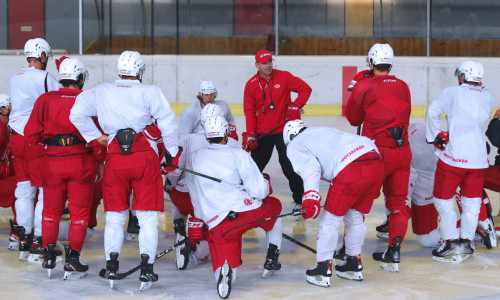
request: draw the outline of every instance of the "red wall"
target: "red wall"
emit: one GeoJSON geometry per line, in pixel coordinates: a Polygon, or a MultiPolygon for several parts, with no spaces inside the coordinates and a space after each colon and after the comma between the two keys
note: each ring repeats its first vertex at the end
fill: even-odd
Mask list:
{"type": "Polygon", "coordinates": [[[267,35],[272,34],[273,22],[273,0],[234,0],[234,35],[267,35]]]}
{"type": "Polygon", "coordinates": [[[28,39],[39,37],[44,38],[45,34],[44,21],[44,0],[9,0],[8,3],[8,49],[24,49],[24,45],[28,39]]]}

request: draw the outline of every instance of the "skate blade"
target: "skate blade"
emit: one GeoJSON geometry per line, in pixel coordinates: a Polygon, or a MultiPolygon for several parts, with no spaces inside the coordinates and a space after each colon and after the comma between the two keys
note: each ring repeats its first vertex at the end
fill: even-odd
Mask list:
{"type": "Polygon", "coordinates": [[[218,293],[221,298],[224,299],[228,298],[231,291],[231,282],[230,282],[232,279],[230,275],[230,268],[226,260],[224,264],[221,269],[221,272],[222,278],[219,283],[218,281],[217,287],[218,293]]]}
{"type": "Polygon", "coordinates": [[[138,234],[130,233],[128,233],[126,239],[129,241],[138,241],[138,234]]]}
{"type": "Polygon", "coordinates": [[[48,278],[51,278],[51,273],[52,269],[47,269],[48,278]]]}
{"type": "Polygon", "coordinates": [[[460,255],[453,255],[451,256],[447,256],[443,257],[433,256],[432,258],[437,261],[440,262],[445,263],[458,264],[462,262],[463,260],[462,256],[460,255]]]}
{"type": "Polygon", "coordinates": [[[275,273],[276,270],[269,270],[265,269],[262,275],[262,278],[267,278],[271,276],[275,273]]]}
{"type": "Polygon", "coordinates": [[[399,264],[397,263],[391,263],[381,262],[380,264],[381,268],[388,272],[398,272],[399,270],[399,264]]]}
{"type": "Polygon", "coordinates": [[[114,288],[114,280],[109,280],[110,288],[110,290],[113,290],[114,288]]]}
{"type": "Polygon", "coordinates": [[[30,254],[29,251],[20,251],[20,253],[19,260],[23,262],[26,262],[27,261],[30,254]]]}
{"type": "Polygon", "coordinates": [[[18,251],[19,249],[19,241],[10,241],[8,248],[8,250],[14,251],[18,251]]]}
{"type": "Polygon", "coordinates": [[[362,272],[358,271],[354,272],[351,274],[347,272],[344,272],[336,271],[337,276],[341,278],[351,280],[358,281],[362,281],[363,279],[362,272]]]}
{"type": "Polygon", "coordinates": [[[326,288],[330,287],[331,282],[331,278],[329,277],[319,275],[315,276],[309,276],[309,274],[306,278],[306,281],[311,284],[314,285],[326,288]]]}
{"type": "Polygon", "coordinates": [[[85,272],[81,272],[65,271],[63,278],[63,280],[76,280],[84,277],[88,274],[85,272]]]}
{"type": "Polygon", "coordinates": [[[140,289],[141,292],[146,290],[152,288],[154,284],[152,281],[147,281],[149,282],[141,282],[140,289]]]}
{"type": "MultiPolygon", "coordinates": [[[[176,265],[179,270],[183,270],[186,269],[189,260],[182,252],[186,246],[185,244],[182,245],[175,248],[175,261],[176,265]]],[[[179,241],[182,241],[184,239],[179,239],[179,241]]]]}
{"type": "Polygon", "coordinates": [[[378,232],[377,230],[376,235],[377,237],[384,240],[388,240],[389,234],[388,232],[378,232]]]}

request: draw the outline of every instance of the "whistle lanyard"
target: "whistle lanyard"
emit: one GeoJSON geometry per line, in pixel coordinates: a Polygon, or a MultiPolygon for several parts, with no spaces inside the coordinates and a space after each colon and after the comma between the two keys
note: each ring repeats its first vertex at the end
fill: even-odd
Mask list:
{"type": "MultiPolygon", "coordinates": [[[[266,85],[263,89],[260,81],[258,78],[258,82],[259,86],[263,93],[263,102],[262,113],[265,113],[265,98],[266,92],[265,94],[267,87],[268,89],[269,80],[266,81],[266,85]]],[[[271,100],[270,109],[270,110],[274,110],[274,104],[272,98],[271,90],[269,87],[269,92],[271,100]]]]}

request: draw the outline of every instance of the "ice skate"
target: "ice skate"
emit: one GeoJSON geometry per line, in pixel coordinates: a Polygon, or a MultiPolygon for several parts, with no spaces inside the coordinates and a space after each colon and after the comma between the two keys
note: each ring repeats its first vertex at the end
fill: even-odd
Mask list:
{"type": "Polygon", "coordinates": [[[381,262],[380,267],[389,272],[399,272],[400,254],[400,249],[402,240],[401,237],[395,237],[393,240],[393,245],[388,247],[384,252],[376,252],[372,254],[373,259],[381,262]]]}
{"type": "Polygon", "coordinates": [[[274,272],[281,269],[281,265],[278,259],[279,257],[280,252],[276,245],[275,245],[271,243],[269,245],[265,263],[264,264],[264,271],[262,276],[263,278],[267,278],[274,274],[274,272]]]}
{"type": "Polygon", "coordinates": [[[127,235],[126,239],[130,241],[138,241],[138,237],[140,229],[138,218],[132,214],[132,213],[129,209],[129,216],[127,228],[127,235]]]}
{"type": "Polygon", "coordinates": [[[459,240],[460,246],[460,254],[462,261],[463,261],[469,258],[474,253],[475,249],[474,241],[473,241],[466,239],[460,238],[460,242],[459,240]]]}
{"type": "Polygon", "coordinates": [[[440,247],[432,251],[433,259],[440,262],[449,263],[461,263],[462,259],[460,249],[460,244],[458,240],[446,240],[440,247]]]}
{"type": "MultiPolygon", "coordinates": [[[[342,243],[340,247],[334,251],[333,258],[339,260],[344,261],[344,257],[346,256],[345,249],[345,244],[342,243]]],[[[336,263],[334,260],[333,263],[336,263]]]]}
{"type": "Polygon", "coordinates": [[[29,252],[30,252],[30,254],[27,261],[32,264],[42,264],[44,251],[42,237],[40,236],[34,236],[29,252]]]}
{"type": "Polygon", "coordinates": [[[174,220],[174,229],[176,236],[175,244],[186,239],[186,243],[183,244],[175,248],[175,254],[176,258],[175,259],[176,265],[179,270],[183,270],[187,267],[189,260],[190,249],[191,244],[187,240],[187,236],[186,232],[184,219],[180,218],[174,220]]]}
{"type": "Polygon", "coordinates": [[[73,280],[85,277],[87,275],[86,271],[88,270],[89,266],[81,261],[81,257],[79,252],[72,249],[68,246],[65,246],[65,251],[66,259],[64,267],[65,272],[62,280],[73,280]]]}
{"type": "Polygon", "coordinates": [[[351,280],[359,281],[363,280],[362,272],[363,267],[362,266],[360,255],[354,256],[350,256],[346,255],[342,263],[335,266],[336,273],[338,277],[351,280]]]}
{"type": "Polygon", "coordinates": [[[221,268],[219,278],[217,284],[217,289],[219,296],[223,299],[227,299],[229,296],[231,291],[232,275],[232,270],[226,260],[222,267],[221,268]]]}
{"type": "Polygon", "coordinates": [[[20,261],[26,262],[28,260],[29,254],[29,250],[31,249],[31,245],[33,237],[33,233],[27,234],[26,233],[25,228],[22,226],[17,225],[13,225],[13,229],[14,233],[18,236],[20,240],[19,247],[20,255],[19,257],[20,261]]]}
{"type": "Polygon", "coordinates": [[[9,244],[8,249],[12,251],[17,250],[19,250],[19,246],[20,240],[18,235],[14,233],[14,231],[13,226],[16,225],[11,219],[9,219],[11,230],[9,238],[9,244]]]}
{"type": "Polygon", "coordinates": [[[119,254],[115,252],[111,252],[110,255],[110,260],[106,260],[106,268],[101,270],[99,274],[100,276],[109,280],[110,285],[110,289],[113,289],[114,285],[114,280],[118,279],[117,278],[117,274],[119,269],[119,263],[118,258],[119,254]]]}
{"type": "Polygon", "coordinates": [[[387,217],[381,225],[377,226],[376,227],[376,235],[378,238],[388,240],[389,236],[389,217],[387,217]]]}
{"type": "Polygon", "coordinates": [[[306,272],[307,278],[306,276],[306,281],[311,284],[326,288],[330,286],[332,273],[332,260],[326,260],[324,261],[318,262],[316,266],[307,270],[306,272]]]}
{"type": "Polygon", "coordinates": [[[47,249],[44,250],[43,257],[42,267],[46,269],[47,269],[49,279],[51,276],[51,272],[55,267],[59,257],[63,254],[60,250],[56,250],[55,248],[55,244],[51,243],[47,244],[47,249]]]}
{"type": "Polygon", "coordinates": [[[478,233],[481,237],[481,242],[483,242],[485,246],[489,249],[496,247],[498,244],[497,236],[495,231],[495,227],[492,219],[488,218],[486,220],[478,222],[478,226],[476,232],[477,235],[478,233]]]}
{"type": "Polygon", "coordinates": [[[148,262],[149,258],[149,255],[145,254],[141,254],[141,273],[139,279],[141,283],[140,287],[140,291],[143,291],[147,289],[151,288],[158,279],[158,275],[153,272],[153,264],[149,264],[148,262]]]}

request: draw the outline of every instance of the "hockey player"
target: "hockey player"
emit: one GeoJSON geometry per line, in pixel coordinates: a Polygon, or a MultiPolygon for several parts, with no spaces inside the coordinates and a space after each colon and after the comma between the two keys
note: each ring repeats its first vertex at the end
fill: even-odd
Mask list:
{"type": "Polygon", "coordinates": [[[123,227],[128,216],[129,198],[132,188],[135,196],[131,208],[136,210],[140,228],[139,245],[141,260],[141,271],[140,275],[141,289],[149,288],[159,277],[152,270],[158,242],[158,211],[163,211],[164,205],[160,161],[157,152],[157,142],[146,138],[146,134],[152,118],[156,119],[166,148],[170,154],[170,161],[179,154],[177,140],[175,114],[165,96],[158,87],[140,83],[146,67],[140,53],[133,51],[124,51],[118,58],[118,75],[122,78],[112,83],[103,83],[88,91],[85,91],[78,96],[69,118],[88,143],[95,140],[107,146],[106,163],[104,167],[103,189],[104,209],[106,213],[105,240],[106,270],[104,276],[112,281],[116,279],[119,265],[118,260],[124,237],[123,227]],[[97,116],[102,129],[105,134],[101,133],[92,121],[92,116],[97,116]]]}
{"type": "Polygon", "coordinates": [[[474,239],[481,203],[481,197],[484,180],[484,169],[488,168],[485,129],[492,112],[494,101],[491,94],[481,84],[483,73],[483,66],[478,62],[468,60],[463,62],[456,71],[459,85],[447,88],[428,106],[426,116],[426,140],[437,147],[436,154],[439,159],[437,163],[433,193],[435,206],[440,216],[440,227],[444,243],[432,253],[434,259],[443,262],[459,263],[474,254],[474,239]],[[457,217],[454,208],[453,197],[458,186],[461,190],[462,217],[460,230],[456,226],[457,217]],[[441,113],[447,116],[448,132],[440,131],[441,125],[441,113]]]}
{"type": "Polygon", "coordinates": [[[494,164],[489,166],[489,167],[485,172],[485,180],[484,184],[486,188],[500,193],[500,108],[495,113],[494,117],[490,122],[486,134],[493,146],[498,147],[497,154],[494,164]]]}
{"type": "Polygon", "coordinates": [[[268,195],[272,193],[269,176],[265,178],[249,155],[243,149],[231,148],[227,146],[228,132],[228,124],[222,116],[208,118],[204,123],[205,135],[210,145],[191,154],[187,164],[187,168],[221,179],[222,183],[216,183],[205,178],[188,174],[187,182],[194,209],[194,214],[202,220],[195,229],[192,225],[189,229],[189,238],[196,243],[196,238],[201,239],[203,235],[204,222],[208,228],[209,242],[209,248],[219,296],[224,299],[228,297],[231,291],[231,284],[235,281],[237,269],[241,264],[242,235],[250,229],[260,227],[266,231],[268,250],[262,277],[267,278],[282,267],[278,260],[282,234],[282,219],[277,219],[250,224],[246,223],[278,215],[281,211],[281,204],[279,200],[268,195]]]}
{"type": "Polygon", "coordinates": [[[332,259],[337,242],[339,225],[344,220],[345,225],[346,255],[342,264],[334,266],[338,277],[355,280],[362,280],[362,266],[360,254],[366,232],[364,217],[370,210],[374,200],[380,195],[380,189],[382,182],[383,165],[376,146],[370,139],[343,132],[333,128],[321,127],[315,127],[307,128],[304,122],[300,120],[286,122],[283,133],[284,142],[287,147],[287,154],[296,172],[303,178],[305,191],[302,200],[303,219],[315,218],[319,217],[319,227],[316,258],[317,266],[307,270],[306,280],[312,284],[324,287],[330,287],[332,259]],[[325,210],[320,213],[321,207],[321,196],[319,192],[319,185],[321,178],[331,182],[325,203],[325,210]]]}
{"type": "MultiPolygon", "coordinates": [[[[9,119],[9,115],[11,110],[11,100],[9,96],[5,94],[0,94],[0,187],[1,185],[0,194],[0,207],[6,208],[11,207],[14,215],[14,221],[11,221],[11,228],[15,222],[15,215],[16,215],[14,203],[15,199],[15,191],[17,182],[12,165],[12,156],[10,152],[9,138],[10,134],[7,124],[9,119]]],[[[11,229],[8,249],[11,250],[18,250],[19,246],[19,238],[11,229]]]]}
{"type": "Polygon", "coordinates": [[[304,191],[302,179],[294,172],[286,153],[286,149],[282,137],[283,127],[286,121],[300,119],[300,111],[311,95],[312,89],[306,82],[286,71],[273,69],[273,61],[271,53],[266,50],[259,50],[255,56],[255,65],[258,70],[256,74],[249,79],[245,86],[244,95],[244,110],[246,121],[246,132],[242,133],[243,141],[243,148],[251,152],[252,157],[262,172],[268,163],[275,147],[278,153],[281,168],[289,183],[295,205],[294,210],[300,210],[302,195],[304,191]],[[292,102],[290,92],[298,93],[297,98],[292,102]],[[259,142],[253,141],[259,136],[268,133],[259,142]]]}
{"type": "Polygon", "coordinates": [[[32,252],[34,260],[43,252],[41,221],[43,202],[43,188],[38,189],[38,201],[34,212],[34,199],[37,192],[37,188],[42,186],[41,166],[40,166],[44,151],[42,144],[35,145],[29,149],[25,148],[24,128],[32,111],[35,102],[40,95],[46,92],[58,90],[59,85],[55,77],[45,71],[48,62],[52,54],[49,44],[44,39],[36,38],[27,41],[24,48],[24,53],[29,65],[23,68],[11,77],[10,85],[12,108],[8,124],[11,132],[10,139],[14,170],[17,178],[16,197],[17,225],[13,227],[21,240],[19,248],[20,252],[20,259],[24,261],[28,260],[28,251],[32,252]]]}
{"type": "Polygon", "coordinates": [[[373,258],[381,262],[381,266],[388,271],[397,271],[400,260],[400,248],[405,236],[409,217],[405,205],[410,172],[411,152],[408,142],[408,129],[411,107],[411,98],[409,88],[405,82],[389,74],[392,67],[394,55],[390,44],[377,44],[372,46],[368,54],[367,61],[373,75],[368,77],[360,76],[352,89],[352,93],[348,101],[345,114],[351,125],[356,126],[364,124],[361,134],[373,140],[379,150],[384,163],[383,190],[386,201],[386,207],[390,213],[388,249],[384,252],[373,252],[373,258]],[[386,264],[392,262],[392,268],[386,264]]]}
{"type": "Polygon", "coordinates": [[[182,111],[179,128],[179,140],[188,134],[197,133],[204,133],[204,131],[200,121],[200,114],[202,109],[208,104],[217,104],[223,111],[223,115],[228,122],[230,131],[230,137],[238,141],[238,137],[236,129],[236,122],[227,103],[221,100],[214,100],[217,96],[217,91],[212,81],[202,81],[200,84],[197,97],[199,101],[187,107],[182,111]]]}
{"type": "MultiPolygon", "coordinates": [[[[189,223],[195,224],[194,211],[193,206],[188,191],[186,172],[180,170],[176,170],[166,175],[172,186],[169,194],[172,204],[172,215],[174,222],[174,228],[176,235],[176,244],[187,237],[186,230],[186,223],[188,215],[192,216],[189,223]]],[[[187,243],[176,248],[176,267],[181,270],[186,269],[190,255],[197,260],[206,261],[209,257],[207,240],[204,240],[196,244],[194,243],[187,243]]],[[[183,148],[183,152],[179,160],[179,167],[186,167],[187,161],[191,154],[197,150],[208,146],[209,144],[203,131],[197,133],[189,134],[180,139],[179,143],[183,148]]],[[[216,116],[224,117],[224,112],[220,105],[212,103],[204,105],[199,117],[202,128],[204,123],[209,117],[216,116]]],[[[228,147],[237,148],[241,148],[237,141],[229,137],[227,143],[228,147]]]]}
{"type": "Polygon", "coordinates": [[[50,277],[51,270],[55,268],[56,256],[63,254],[55,248],[59,232],[59,222],[67,199],[71,223],[69,229],[69,246],[65,247],[66,256],[64,280],[77,279],[85,276],[89,266],[81,262],[80,253],[86,236],[90,209],[92,202],[92,191],[97,173],[99,181],[102,177],[102,172],[105,155],[105,147],[95,141],[88,146],[78,131],[69,120],[70,111],[88,76],[88,72],[82,62],[75,58],[67,58],[59,65],[60,83],[63,87],[58,90],[42,94],[36,102],[30,117],[25,127],[25,138],[28,146],[36,144],[42,144],[46,145],[45,172],[43,179],[44,195],[42,229],[43,238],[44,256],[42,267],[47,269],[50,277]]]}

